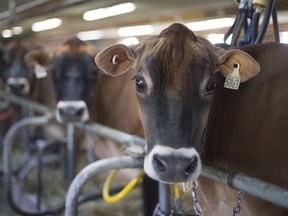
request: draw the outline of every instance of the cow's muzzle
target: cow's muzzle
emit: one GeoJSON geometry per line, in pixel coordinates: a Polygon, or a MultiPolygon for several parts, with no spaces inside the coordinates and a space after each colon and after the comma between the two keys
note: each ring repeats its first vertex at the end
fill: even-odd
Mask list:
{"type": "Polygon", "coordinates": [[[12,78],[8,78],[7,81],[7,86],[8,90],[15,94],[22,95],[28,94],[30,90],[30,87],[29,83],[27,79],[22,77],[14,77],[12,78]]]}
{"type": "Polygon", "coordinates": [[[65,123],[70,122],[86,122],[89,118],[89,114],[87,106],[85,102],[83,101],[60,101],[57,103],[56,116],[56,120],[59,122],[65,123]]]}
{"type": "Polygon", "coordinates": [[[192,181],[198,178],[200,174],[201,168],[201,163],[200,156],[194,148],[186,148],[174,149],[169,147],[163,146],[155,146],[149,154],[145,158],[144,165],[144,169],[147,174],[152,178],[158,181],[169,183],[175,183],[192,181]]]}

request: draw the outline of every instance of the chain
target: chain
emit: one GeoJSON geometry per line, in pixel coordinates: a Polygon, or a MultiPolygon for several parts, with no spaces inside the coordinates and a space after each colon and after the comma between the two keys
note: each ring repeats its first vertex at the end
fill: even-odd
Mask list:
{"type": "Polygon", "coordinates": [[[193,206],[195,213],[199,216],[203,215],[202,214],[202,210],[197,194],[197,190],[199,185],[197,181],[195,181],[187,183],[188,190],[189,188],[191,191],[192,196],[193,200],[193,206]]]}
{"type": "Polygon", "coordinates": [[[241,203],[243,199],[244,195],[244,192],[242,191],[238,191],[237,194],[237,201],[235,207],[233,209],[233,216],[238,216],[240,214],[241,208],[241,203]]]}

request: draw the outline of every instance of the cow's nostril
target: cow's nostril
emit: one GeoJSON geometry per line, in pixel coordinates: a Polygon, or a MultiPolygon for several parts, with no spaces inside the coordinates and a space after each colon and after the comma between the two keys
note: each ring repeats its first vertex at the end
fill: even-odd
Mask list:
{"type": "Polygon", "coordinates": [[[9,86],[11,90],[18,91],[22,91],[24,88],[24,84],[20,83],[12,83],[14,84],[10,84],[9,86]]]}
{"type": "Polygon", "coordinates": [[[198,160],[196,156],[194,156],[190,162],[188,166],[185,170],[185,175],[186,175],[188,176],[196,170],[198,162],[198,160]]]}
{"type": "Polygon", "coordinates": [[[76,113],[76,116],[81,117],[84,115],[84,108],[79,108],[76,113]]]}
{"type": "Polygon", "coordinates": [[[156,154],[155,156],[154,154],[153,161],[153,166],[155,170],[159,172],[163,172],[166,171],[166,166],[167,166],[164,160],[162,160],[160,155],[156,154]]]}
{"type": "Polygon", "coordinates": [[[59,112],[60,116],[65,116],[65,112],[63,108],[59,108],[59,112]]]}

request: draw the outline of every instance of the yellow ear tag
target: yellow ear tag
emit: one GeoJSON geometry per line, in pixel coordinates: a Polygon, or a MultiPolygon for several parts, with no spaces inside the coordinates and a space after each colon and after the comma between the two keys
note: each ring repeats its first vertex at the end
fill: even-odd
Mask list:
{"type": "Polygon", "coordinates": [[[234,68],[232,73],[228,75],[227,75],[224,85],[224,87],[229,89],[238,90],[238,89],[240,85],[241,78],[239,73],[240,63],[239,65],[238,63],[233,65],[234,68]]]}

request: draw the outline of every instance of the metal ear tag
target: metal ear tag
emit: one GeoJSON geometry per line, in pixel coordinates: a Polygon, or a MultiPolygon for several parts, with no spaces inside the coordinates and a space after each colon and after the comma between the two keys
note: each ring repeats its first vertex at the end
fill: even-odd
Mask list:
{"type": "Polygon", "coordinates": [[[47,77],[48,74],[47,73],[46,69],[42,66],[36,62],[34,70],[35,75],[37,79],[41,79],[47,77]]]}
{"type": "Polygon", "coordinates": [[[232,89],[234,90],[238,90],[239,86],[240,86],[241,78],[239,73],[240,63],[239,65],[238,63],[233,65],[234,68],[232,73],[228,75],[227,76],[224,84],[224,88],[232,89]]]}

